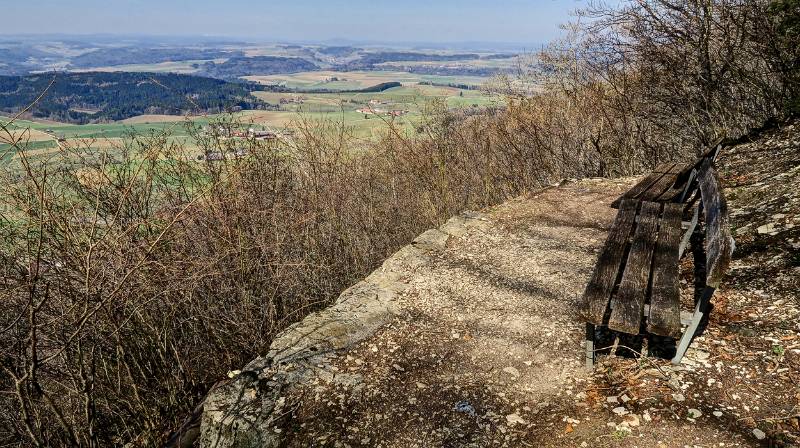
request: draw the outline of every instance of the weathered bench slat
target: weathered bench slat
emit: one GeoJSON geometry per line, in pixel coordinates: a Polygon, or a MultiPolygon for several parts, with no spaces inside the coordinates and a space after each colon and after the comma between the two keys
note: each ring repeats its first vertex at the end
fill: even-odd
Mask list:
{"type": "Polygon", "coordinates": [[[706,230],[706,252],[707,256],[706,267],[707,276],[706,284],[711,287],[716,288],[719,284],[725,271],[729,266],[734,247],[734,242],[731,236],[728,220],[727,202],[723,194],[717,174],[711,159],[707,159],[702,165],[698,174],[698,179],[704,207],[706,230]]]}
{"type": "Polygon", "coordinates": [[[647,294],[653,253],[658,233],[657,228],[661,207],[661,203],[643,202],[640,213],[639,220],[618,292],[612,300],[611,305],[612,310],[608,325],[609,329],[631,334],[639,334],[645,299],[647,294]]]}
{"type": "Polygon", "coordinates": [[[680,164],[673,164],[667,172],[661,178],[638,197],[641,201],[657,201],[659,197],[671,189],[677,182],[678,177],[684,166],[680,164]]]}
{"type": "Polygon", "coordinates": [[[681,329],[679,283],[678,277],[679,271],[679,250],[681,239],[681,225],[683,210],[683,204],[665,204],[663,216],[659,222],[658,237],[654,254],[652,287],[648,320],[648,331],[653,334],[672,337],[679,337],[681,329]]]}
{"type": "Polygon", "coordinates": [[[687,182],[692,182],[691,173],[692,165],[684,164],[676,164],[674,170],[677,170],[674,184],[654,200],[663,203],[675,201],[685,191],[687,182]]]}
{"type": "Polygon", "coordinates": [[[681,174],[687,169],[688,165],[684,163],[675,163],[671,169],[669,171],[670,174],[674,174],[679,175],[681,174]]]}
{"type": "Polygon", "coordinates": [[[598,325],[602,325],[608,303],[623,260],[624,250],[635,221],[636,211],[637,206],[636,201],[628,200],[623,200],[621,208],[610,230],[606,241],[596,264],[595,269],[584,293],[584,311],[587,321],[598,325]]]}
{"type": "Polygon", "coordinates": [[[663,176],[668,174],[670,170],[674,165],[673,163],[665,163],[659,165],[654,171],[635,185],[611,204],[612,208],[619,208],[619,206],[624,199],[631,199],[636,198],[649,189],[654,184],[660,180],[663,176]]]}

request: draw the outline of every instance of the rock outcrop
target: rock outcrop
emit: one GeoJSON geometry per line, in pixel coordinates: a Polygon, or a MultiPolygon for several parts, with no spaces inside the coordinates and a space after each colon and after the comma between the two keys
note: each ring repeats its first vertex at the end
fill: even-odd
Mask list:
{"type": "Polygon", "coordinates": [[[417,266],[427,261],[427,254],[432,250],[443,247],[450,235],[461,236],[471,227],[480,226],[484,219],[480,213],[468,212],[451,219],[439,229],[433,229],[424,233],[384,262],[382,266],[364,280],[343,292],[333,306],[308,316],[276,337],[267,354],[249,363],[230,382],[215,389],[205,400],[200,445],[220,448],[278,446],[283,436],[280,428],[282,419],[293,407],[285,398],[297,385],[301,385],[313,378],[326,378],[331,381],[348,383],[358,380],[354,375],[339,375],[330,369],[330,362],[337,353],[366,338],[387,322],[398,312],[397,295],[409,286],[403,279],[417,266]]]}

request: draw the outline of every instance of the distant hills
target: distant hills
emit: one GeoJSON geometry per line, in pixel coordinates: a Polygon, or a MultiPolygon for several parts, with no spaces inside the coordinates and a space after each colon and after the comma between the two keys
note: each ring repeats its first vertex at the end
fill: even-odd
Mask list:
{"type": "Polygon", "coordinates": [[[355,70],[375,70],[377,65],[389,62],[397,62],[401,61],[412,62],[442,62],[480,59],[480,55],[475,53],[457,54],[440,54],[402,51],[381,51],[377,52],[364,53],[357,59],[349,63],[340,65],[337,68],[344,71],[355,70]]]}
{"type": "MultiPolygon", "coordinates": [[[[485,77],[511,70],[516,53],[486,51],[338,44],[306,44],[284,43],[258,44],[222,39],[155,38],[99,36],[0,36],[0,112],[14,112],[23,109],[45,90],[55,75],[55,81],[45,96],[29,111],[34,117],[79,124],[120,120],[142,114],[183,114],[187,112],[215,113],[233,109],[273,109],[279,106],[266,104],[251,94],[255,89],[298,93],[304,90],[300,87],[291,88],[280,85],[261,85],[243,80],[247,76],[287,75],[315,71],[338,72],[365,71],[414,73],[423,75],[485,77]]],[[[376,86],[347,92],[377,92],[395,87],[397,79],[377,77],[376,86]]],[[[345,92],[343,90],[317,86],[305,93],[345,92]]],[[[467,84],[474,82],[449,79],[440,82],[467,84]]]]}
{"type": "Polygon", "coordinates": [[[203,38],[193,42],[181,40],[131,39],[103,37],[33,37],[29,36],[14,38],[0,36],[0,75],[20,75],[49,71],[91,71],[95,70],[172,72],[205,76],[229,80],[244,76],[255,75],[289,74],[304,71],[328,70],[345,71],[357,70],[370,71],[413,71],[426,74],[488,76],[501,72],[505,69],[497,64],[473,64],[477,61],[491,61],[514,57],[518,53],[499,50],[489,51],[481,50],[467,51],[450,49],[377,46],[293,44],[258,44],[203,38]]]}
{"type": "Polygon", "coordinates": [[[76,68],[87,68],[134,64],[153,64],[171,61],[203,60],[238,57],[244,56],[241,51],[210,49],[184,48],[149,48],[125,47],[123,48],[105,48],[78,55],[70,60],[69,67],[76,68]]]}
{"type": "Polygon", "coordinates": [[[348,90],[314,89],[291,88],[253,83],[240,80],[232,81],[199,76],[164,73],[96,72],[66,73],[62,72],[16,76],[0,76],[0,112],[15,113],[32,105],[27,113],[36,118],[75,124],[81,124],[117,121],[144,114],[176,115],[225,112],[244,110],[280,110],[280,105],[264,102],[253,95],[253,91],[269,91],[291,93],[375,93],[402,86],[400,82],[385,82],[364,88],[348,90]]]}

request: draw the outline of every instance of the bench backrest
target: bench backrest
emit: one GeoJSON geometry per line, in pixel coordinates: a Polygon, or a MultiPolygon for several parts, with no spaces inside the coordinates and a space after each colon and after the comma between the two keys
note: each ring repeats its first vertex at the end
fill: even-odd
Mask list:
{"type": "Polygon", "coordinates": [[[686,202],[692,197],[697,187],[696,181],[697,173],[704,163],[709,160],[714,164],[719,154],[725,145],[725,140],[721,139],[706,148],[700,156],[692,164],[687,164],[683,170],[679,173],[676,179],[675,185],[679,186],[683,185],[684,190],[682,194],[674,196],[678,202],[686,202]]]}
{"type": "Polygon", "coordinates": [[[713,165],[713,158],[707,158],[702,163],[698,172],[698,182],[701,194],[704,212],[706,229],[706,285],[716,288],[721,281],[730,264],[731,258],[735,247],[735,243],[731,235],[728,220],[727,203],[722,190],[717,173],[713,165]]]}

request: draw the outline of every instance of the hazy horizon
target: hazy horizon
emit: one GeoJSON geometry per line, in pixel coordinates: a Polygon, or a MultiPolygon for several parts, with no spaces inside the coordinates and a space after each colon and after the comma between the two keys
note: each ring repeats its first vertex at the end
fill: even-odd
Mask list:
{"type": "Polygon", "coordinates": [[[222,3],[207,0],[179,1],[132,0],[122,4],[109,4],[98,0],[78,0],[67,2],[52,0],[34,0],[8,5],[6,10],[17,19],[5,24],[0,36],[105,35],[112,37],[215,38],[266,41],[384,43],[487,43],[536,45],[551,40],[560,34],[559,26],[569,20],[571,11],[586,4],[585,0],[549,0],[539,1],[509,0],[491,3],[479,0],[441,0],[435,3],[416,0],[393,2],[382,0],[329,1],[313,0],[291,2],[277,1],[266,4],[252,0],[232,0],[222,3]]]}

